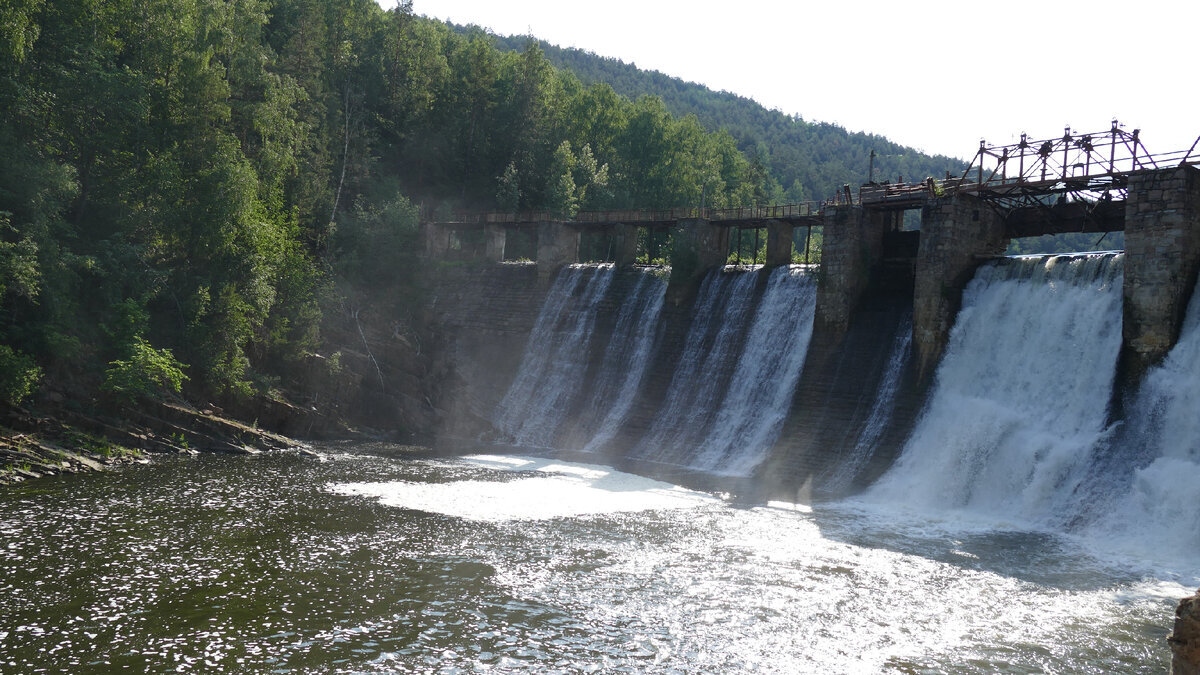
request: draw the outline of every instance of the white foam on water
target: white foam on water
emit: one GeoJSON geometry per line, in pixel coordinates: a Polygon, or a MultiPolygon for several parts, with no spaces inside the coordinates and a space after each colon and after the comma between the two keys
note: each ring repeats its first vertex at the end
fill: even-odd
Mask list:
{"type": "Polygon", "coordinates": [[[391,482],[335,484],[327,488],[334,493],[378,499],[384,505],[486,522],[538,520],[654,510],[695,508],[721,502],[716,497],[602,466],[523,457],[503,456],[470,456],[462,458],[462,463],[503,472],[528,472],[529,476],[491,481],[474,479],[440,483],[391,482]]]}

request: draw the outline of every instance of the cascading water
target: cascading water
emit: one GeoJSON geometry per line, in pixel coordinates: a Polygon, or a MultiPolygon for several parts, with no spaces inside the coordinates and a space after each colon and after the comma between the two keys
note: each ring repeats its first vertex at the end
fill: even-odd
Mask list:
{"type": "Polygon", "coordinates": [[[665,296],[666,282],[653,271],[643,271],[629,298],[624,301],[604,354],[600,372],[593,388],[593,395],[585,409],[592,416],[582,424],[587,442],[583,449],[589,452],[600,450],[614,437],[631,409],[651,358],[660,327],[659,319],[665,296]]]}
{"type": "Polygon", "coordinates": [[[1127,421],[1109,453],[1091,499],[1100,505],[1090,510],[1095,520],[1084,529],[1109,541],[1120,541],[1133,550],[1174,551],[1186,557],[1200,556],[1200,500],[1196,499],[1196,481],[1200,473],[1200,290],[1199,286],[1193,294],[1179,341],[1161,364],[1148,371],[1138,392],[1126,409],[1127,421]]]}
{"type": "Polygon", "coordinates": [[[938,370],[932,398],[896,464],[867,496],[928,508],[960,508],[1035,525],[1061,525],[1072,494],[1086,474],[1099,441],[1103,438],[1121,338],[1121,277],[1123,257],[1117,253],[1011,259],[983,266],[968,286],[943,360],[938,370]]]}
{"type": "Polygon", "coordinates": [[[586,355],[597,313],[596,309],[613,280],[614,272],[612,265],[593,266],[573,265],[563,269],[555,279],[533,329],[516,378],[498,406],[495,421],[497,428],[516,444],[531,447],[547,447],[553,444],[556,434],[573,399],[584,384],[588,365],[586,355]]]}
{"type": "Polygon", "coordinates": [[[824,485],[825,489],[835,493],[848,489],[855,478],[875,453],[895,408],[902,370],[911,350],[912,338],[912,327],[911,316],[907,316],[899,325],[870,413],[856,441],[855,446],[847,457],[836,469],[824,485]]]}
{"type": "Polygon", "coordinates": [[[724,379],[718,376],[725,364],[732,363],[736,357],[748,318],[753,308],[754,290],[758,280],[757,272],[735,272],[716,270],[706,277],[701,286],[695,305],[695,313],[679,360],[667,391],[667,397],[647,435],[632,452],[634,456],[656,462],[685,465],[707,430],[722,398],[724,379]]]}
{"type": "Polygon", "coordinates": [[[772,272],[756,313],[734,374],[712,425],[690,464],[691,468],[727,475],[747,476],[763,460],[780,433],[799,380],[812,332],[815,303],[816,285],[812,278],[797,268],[780,267],[772,272]]]}

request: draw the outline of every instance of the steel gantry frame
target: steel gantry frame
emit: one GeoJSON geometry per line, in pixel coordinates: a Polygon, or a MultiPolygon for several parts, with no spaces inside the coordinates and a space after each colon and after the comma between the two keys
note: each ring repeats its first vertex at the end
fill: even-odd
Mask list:
{"type": "Polygon", "coordinates": [[[1062,137],[1031,141],[1025,133],[1017,144],[990,147],[983,140],[972,162],[959,179],[946,186],[952,191],[973,194],[1003,209],[1047,205],[1047,199],[1056,196],[1059,203],[1068,200],[1093,203],[1124,200],[1129,175],[1138,171],[1158,169],[1176,165],[1200,163],[1195,144],[1187,151],[1158,155],[1151,154],[1141,141],[1139,128],[1128,132],[1114,119],[1109,130],[1093,133],[1077,133],[1067,126],[1062,137]]]}

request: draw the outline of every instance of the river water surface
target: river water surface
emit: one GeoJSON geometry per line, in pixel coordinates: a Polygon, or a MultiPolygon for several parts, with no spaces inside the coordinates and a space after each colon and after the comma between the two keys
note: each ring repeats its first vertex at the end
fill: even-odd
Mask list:
{"type": "Polygon", "coordinates": [[[1003,523],[950,521],[888,514],[883,506],[844,502],[805,507],[744,503],[724,493],[700,492],[597,466],[518,456],[427,459],[398,446],[319,447],[321,459],[290,453],[161,461],[104,474],[49,479],[0,492],[0,671],[9,672],[453,672],[508,671],[565,672],[1164,672],[1170,657],[1164,641],[1176,602],[1197,580],[1163,563],[1103,558],[1103,547],[1076,538],[1006,529],[1003,523]]]}

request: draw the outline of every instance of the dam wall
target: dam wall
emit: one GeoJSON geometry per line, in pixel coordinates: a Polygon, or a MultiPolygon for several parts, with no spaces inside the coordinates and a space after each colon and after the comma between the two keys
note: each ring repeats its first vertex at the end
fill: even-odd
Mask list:
{"type": "MultiPolygon", "coordinates": [[[[975,196],[958,194],[923,201],[921,231],[901,231],[899,212],[845,204],[825,210],[822,264],[813,270],[787,265],[792,223],[765,221],[769,266],[724,267],[731,229],[703,219],[682,219],[672,227],[671,268],[635,267],[639,225],[607,224],[615,264],[578,265],[579,227],[548,220],[537,225],[536,263],[502,263],[504,228],[489,225],[480,259],[447,264],[430,255],[428,276],[432,313],[453,371],[433,403],[442,413],[441,437],[451,444],[507,444],[585,453],[609,463],[633,460],[762,478],[784,496],[853,492],[871,484],[889,468],[921,415],[963,307],[963,293],[980,268],[1003,251],[1018,221],[1024,234],[1034,221],[1027,212],[1015,219],[975,196]],[[753,459],[726,457],[741,435],[753,459]],[[746,385],[746,381],[781,384],[782,394],[746,385]],[[512,412],[528,402],[537,409],[537,420],[512,412]],[[745,428],[740,420],[761,418],[765,431],[745,428]]],[[[1124,206],[1128,247],[1123,266],[1121,372],[1116,387],[1129,389],[1175,345],[1200,267],[1200,182],[1195,168],[1183,167],[1133,174],[1124,206]]],[[[435,247],[450,241],[431,227],[425,240],[435,247]]]]}
{"type": "Polygon", "coordinates": [[[515,376],[530,333],[545,300],[546,290],[539,282],[537,267],[533,264],[463,263],[429,262],[423,275],[428,303],[430,347],[439,351],[438,360],[448,365],[440,381],[429,383],[430,403],[439,413],[436,434],[442,444],[452,445],[464,439],[476,440],[487,437],[490,431],[492,411],[504,395],[515,376]]]}

